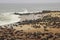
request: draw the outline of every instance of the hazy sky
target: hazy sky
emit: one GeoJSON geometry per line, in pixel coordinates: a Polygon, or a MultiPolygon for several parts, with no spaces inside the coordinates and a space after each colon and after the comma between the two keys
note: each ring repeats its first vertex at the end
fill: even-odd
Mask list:
{"type": "Polygon", "coordinates": [[[60,0],[0,0],[0,3],[60,3],[60,0]]]}

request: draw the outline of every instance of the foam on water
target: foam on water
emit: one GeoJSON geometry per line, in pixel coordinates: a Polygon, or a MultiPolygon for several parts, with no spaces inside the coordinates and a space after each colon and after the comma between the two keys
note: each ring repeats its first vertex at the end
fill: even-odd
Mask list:
{"type": "Polygon", "coordinates": [[[26,8],[23,12],[18,12],[16,13],[23,14],[27,13],[31,13],[33,12],[29,12],[26,8]]]}
{"type": "Polygon", "coordinates": [[[19,15],[14,15],[13,12],[8,12],[10,13],[1,13],[0,16],[0,25],[10,24],[16,22],[20,21],[21,18],[19,18],[19,15]]]}
{"type": "MultiPolygon", "coordinates": [[[[14,12],[10,12],[6,13],[0,13],[0,25],[2,25],[14,23],[20,21],[21,17],[19,15],[15,15],[14,12]]],[[[30,12],[26,9],[22,12],[16,12],[20,14],[28,13],[32,13],[34,12],[30,12]]]]}

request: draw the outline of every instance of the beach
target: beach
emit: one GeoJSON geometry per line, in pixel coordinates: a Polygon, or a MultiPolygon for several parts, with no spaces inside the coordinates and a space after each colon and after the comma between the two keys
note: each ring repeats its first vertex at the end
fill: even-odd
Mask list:
{"type": "Polygon", "coordinates": [[[4,25],[0,26],[0,32],[1,30],[0,37],[2,38],[12,40],[10,39],[17,40],[60,40],[60,11],[44,11],[40,12],[34,13],[29,14],[31,13],[26,14],[28,13],[22,14],[18,14],[14,13],[15,15],[19,15],[20,17],[19,16],[20,20],[21,21],[14,22],[11,24],[4,25]],[[5,35],[6,35],[7,34],[7,37],[3,35],[5,35]],[[9,33],[7,33],[7,32],[8,32],[9,33]],[[4,33],[5,33],[6,34],[4,34],[4,33]],[[9,38],[8,39],[8,37],[9,37],[9,38]]]}

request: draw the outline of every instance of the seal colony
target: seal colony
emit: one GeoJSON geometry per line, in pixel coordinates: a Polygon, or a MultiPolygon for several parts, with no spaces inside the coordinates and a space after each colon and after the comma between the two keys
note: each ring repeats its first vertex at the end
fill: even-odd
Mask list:
{"type": "Polygon", "coordinates": [[[19,15],[21,19],[20,21],[10,24],[0,26],[0,40],[60,40],[60,11],[47,11],[43,10],[45,11],[34,13],[26,13],[22,14],[18,13],[14,13],[15,15],[19,15]]]}

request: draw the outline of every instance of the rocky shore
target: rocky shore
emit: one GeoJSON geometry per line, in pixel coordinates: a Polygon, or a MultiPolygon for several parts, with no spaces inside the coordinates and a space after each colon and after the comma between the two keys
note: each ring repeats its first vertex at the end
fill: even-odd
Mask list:
{"type": "Polygon", "coordinates": [[[31,13],[20,14],[18,13],[13,13],[16,15],[20,15],[21,21],[18,21],[18,22],[6,25],[4,25],[0,26],[0,40],[60,40],[60,11],[41,11],[43,12],[31,13]]]}

